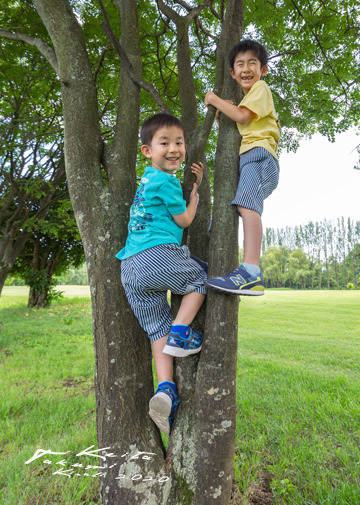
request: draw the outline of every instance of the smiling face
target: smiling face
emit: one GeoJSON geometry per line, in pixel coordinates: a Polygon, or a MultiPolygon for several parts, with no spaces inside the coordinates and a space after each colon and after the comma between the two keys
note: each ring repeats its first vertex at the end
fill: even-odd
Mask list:
{"type": "Polygon", "coordinates": [[[261,67],[260,60],[250,51],[245,51],[237,54],[234,61],[234,67],[230,71],[231,75],[238,83],[242,88],[245,95],[249,92],[251,88],[261,77],[265,75],[268,69],[268,66],[261,67]]]}
{"type": "Polygon", "coordinates": [[[151,159],[151,165],[155,168],[168,173],[174,173],[179,167],[184,160],[186,151],[186,147],[183,130],[177,126],[161,127],[155,132],[150,145],[144,145],[140,148],[142,152],[147,158],[151,159]]]}

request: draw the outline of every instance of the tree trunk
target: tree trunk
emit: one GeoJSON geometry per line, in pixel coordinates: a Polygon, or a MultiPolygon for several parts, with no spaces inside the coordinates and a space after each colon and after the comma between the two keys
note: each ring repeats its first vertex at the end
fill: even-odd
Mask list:
{"type": "Polygon", "coordinates": [[[355,289],[357,289],[357,276],[356,259],[355,250],[353,247],[352,252],[352,260],[353,274],[355,289]]]}
{"type": "MultiPolygon", "coordinates": [[[[148,403],[153,393],[152,365],[150,345],[129,306],[120,283],[120,263],[113,257],[125,242],[129,210],[136,188],[135,168],[139,125],[140,89],[122,68],[119,95],[119,105],[115,136],[112,146],[104,147],[99,130],[96,90],[80,27],[67,0],[34,0],[35,5],[51,37],[56,54],[64,112],[65,159],[69,191],[84,247],[89,276],[93,313],[98,447],[114,454],[114,459],[99,451],[101,462],[106,468],[100,475],[101,503],[113,505],[147,504],[166,505],[186,504],[191,505],[212,504],[228,505],[232,486],[236,410],[235,395],[238,298],[209,293],[204,349],[200,355],[176,363],[176,376],[181,402],[171,435],[167,456],[158,431],[148,415],[148,403]],[[108,185],[103,182],[102,166],[107,171],[108,185]]],[[[239,136],[234,124],[223,116],[216,164],[214,212],[211,239],[210,274],[215,275],[232,270],[238,263],[237,227],[238,219],[230,204],[237,182],[239,136]]],[[[141,73],[137,18],[137,3],[130,0],[116,0],[121,16],[122,44],[134,69],[141,73]]],[[[231,18],[232,31],[223,43],[226,50],[240,39],[242,26],[242,1],[230,0],[227,5],[231,18]]],[[[194,152],[202,152],[207,136],[196,131],[194,152]]],[[[235,82],[228,78],[227,97],[238,101],[235,82]]]]}
{"type": "Polygon", "coordinates": [[[28,303],[28,307],[31,308],[36,308],[45,307],[46,303],[46,299],[48,294],[48,289],[46,292],[38,293],[33,289],[30,289],[29,294],[28,303]]]}
{"type": "Polygon", "coordinates": [[[0,267],[0,295],[1,297],[2,290],[4,286],[9,270],[8,269],[4,267],[0,267]]]}
{"type": "MultiPolygon", "coordinates": [[[[235,442],[236,416],[236,381],[239,297],[209,291],[207,300],[204,347],[201,353],[196,380],[195,397],[195,416],[196,468],[200,469],[193,503],[197,505],[228,504],[231,496],[235,442]]],[[[213,219],[210,234],[209,261],[209,277],[227,274],[238,266],[238,218],[236,210],[229,204],[237,188],[240,139],[235,123],[222,114],[215,162],[213,219]]],[[[243,5],[242,0],[234,2],[231,25],[226,47],[231,47],[241,38],[243,23],[243,5]]],[[[223,97],[230,99],[235,103],[240,102],[240,90],[230,75],[226,61],[225,65],[226,73],[223,97]]]]}
{"type": "Polygon", "coordinates": [[[11,238],[10,233],[5,232],[3,236],[0,239],[0,297],[6,279],[22,249],[25,243],[29,236],[29,234],[25,234],[14,241],[11,238]]]}

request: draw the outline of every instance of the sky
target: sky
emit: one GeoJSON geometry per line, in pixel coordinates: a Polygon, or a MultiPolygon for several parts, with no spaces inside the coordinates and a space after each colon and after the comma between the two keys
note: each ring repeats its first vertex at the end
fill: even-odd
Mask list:
{"type": "Polygon", "coordinates": [[[282,152],[279,159],[280,165],[280,178],[278,187],[274,192],[264,203],[264,209],[262,219],[264,228],[281,228],[303,224],[313,221],[334,220],[342,216],[356,220],[360,220],[360,171],[353,168],[359,157],[355,147],[360,143],[360,138],[353,130],[336,136],[334,143],[329,142],[326,138],[316,134],[310,139],[305,139],[300,142],[300,147],[296,153],[290,153],[282,152]]]}

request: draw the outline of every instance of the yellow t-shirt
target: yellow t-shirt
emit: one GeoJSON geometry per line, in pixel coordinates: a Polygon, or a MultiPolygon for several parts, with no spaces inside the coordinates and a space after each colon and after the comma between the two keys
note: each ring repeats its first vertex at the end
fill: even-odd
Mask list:
{"type": "Polygon", "coordinates": [[[255,147],[262,147],[269,151],[277,160],[277,144],[280,137],[280,124],[277,117],[271,92],[267,84],[263,81],[259,80],[252,86],[250,90],[240,103],[238,107],[245,107],[252,111],[255,115],[252,121],[246,125],[236,123],[242,138],[240,149],[240,154],[244,153],[255,147]]]}

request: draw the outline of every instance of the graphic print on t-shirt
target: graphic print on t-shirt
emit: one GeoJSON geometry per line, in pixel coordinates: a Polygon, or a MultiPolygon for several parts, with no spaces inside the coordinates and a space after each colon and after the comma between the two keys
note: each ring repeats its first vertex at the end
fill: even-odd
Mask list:
{"type": "Polygon", "coordinates": [[[149,222],[153,221],[153,216],[145,212],[145,208],[143,204],[145,200],[143,196],[144,189],[145,187],[143,182],[139,187],[136,193],[134,201],[130,211],[130,219],[128,228],[129,232],[134,231],[143,230],[147,227],[149,222]]]}

